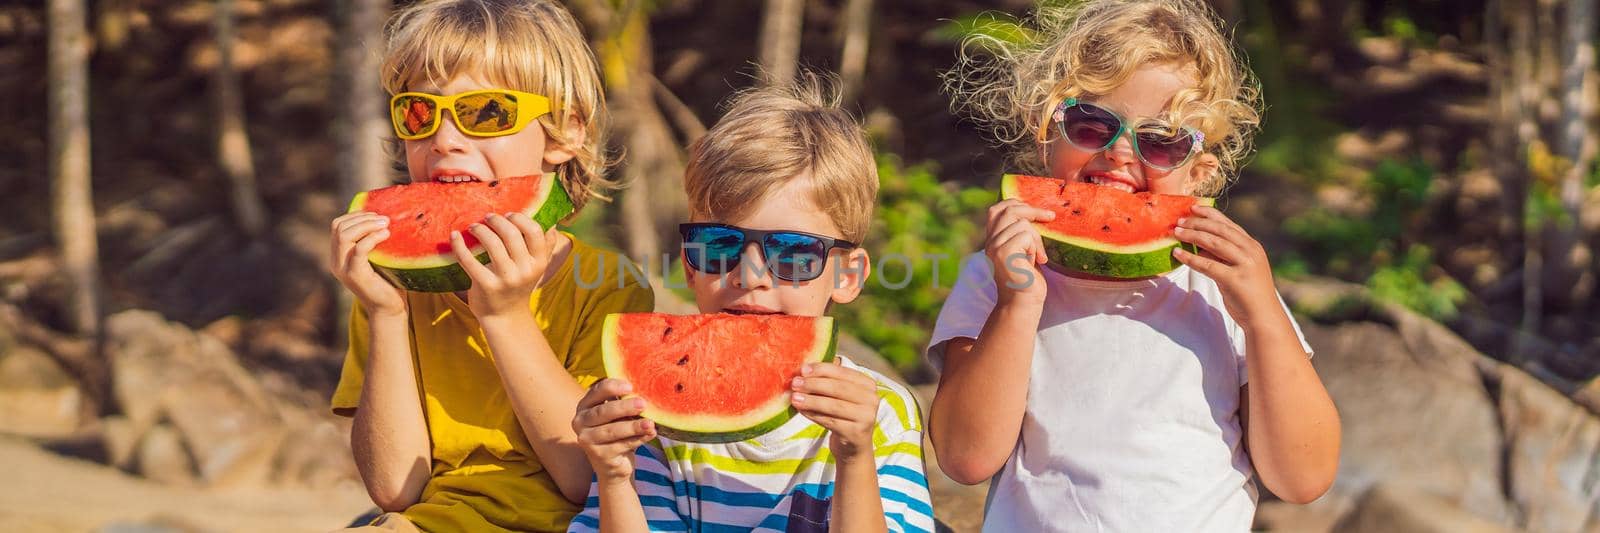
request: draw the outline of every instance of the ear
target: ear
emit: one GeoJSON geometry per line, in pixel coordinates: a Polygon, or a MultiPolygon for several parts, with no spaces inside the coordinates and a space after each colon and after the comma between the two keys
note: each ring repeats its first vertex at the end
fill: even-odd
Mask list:
{"type": "Polygon", "coordinates": [[[1220,159],[1208,152],[1203,152],[1194,159],[1189,165],[1188,171],[1189,175],[1185,177],[1185,184],[1186,194],[1193,195],[1203,192],[1212,193],[1210,185],[1216,183],[1220,176],[1220,159]]]}
{"type": "Polygon", "coordinates": [[[576,151],[573,147],[582,146],[586,140],[587,133],[586,124],[582,117],[575,114],[569,114],[564,122],[563,131],[566,142],[558,142],[553,138],[547,136],[543,158],[544,162],[551,166],[557,166],[572,160],[576,155],[576,151]]]}
{"type": "Polygon", "coordinates": [[[871,267],[869,253],[864,249],[859,247],[834,257],[833,273],[831,278],[833,285],[830,297],[833,302],[843,304],[851,302],[860,295],[870,274],[871,267]]]}

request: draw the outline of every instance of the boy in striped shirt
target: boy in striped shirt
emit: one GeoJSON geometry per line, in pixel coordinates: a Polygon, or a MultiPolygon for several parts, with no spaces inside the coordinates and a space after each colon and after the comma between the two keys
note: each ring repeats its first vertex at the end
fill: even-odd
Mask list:
{"type": "MultiPolygon", "coordinates": [[[[806,365],[792,385],[792,404],[801,414],[775,430],[738,443],[712,444],[681,442],[657,434],[653,422],[639,418],[644,400],[625,396],[631,390],[624,380],[599,381],[579,403],[573,427],[596,474],[583,512],[573,520],[568,532],[711,531],[815,532],[933,531],[934,525],[921,448],[923,430],[917,405],[905,387],[839,356],[838,363],[806,365]]],[[[684,185],[690,201],[691,223],[683,225],[686,276],[701,312],[768,313],[821,316],[832,303],[848,303],[858,296],[869,273],[869,254],[858,245],[869,227],[878,184],[875,161],[858,122],[838,107],[837,95],[810,76],[793,87],[756,90],[739,96],[721,121],[691,147],[684,185]],[[709,261],[706,245],[724,246],[737,242],[737,251],[709,261]]]]}

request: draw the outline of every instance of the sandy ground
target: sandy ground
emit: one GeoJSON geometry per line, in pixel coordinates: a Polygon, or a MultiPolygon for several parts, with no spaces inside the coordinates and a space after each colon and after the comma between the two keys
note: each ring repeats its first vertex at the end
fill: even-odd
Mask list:
{"type": "Polygon", "coordinates": [[[274,532],[325,531],[341,527],[372,505],[359,485],[319,490],[260,489],[216,490],[172,487],[131,476],[108,466],[54,455],[24,440],[0,436],[0,530],[10,533],[99,531],[109,525],[108,531],[151,532],[171,529],[133,527],[150,524],[179,524],[178,531],[274,532]]]}

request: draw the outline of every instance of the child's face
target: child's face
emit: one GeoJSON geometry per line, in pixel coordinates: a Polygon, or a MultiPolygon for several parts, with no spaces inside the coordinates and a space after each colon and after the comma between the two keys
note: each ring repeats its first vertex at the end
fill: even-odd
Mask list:
{"type": "MultiPolygon", "coordinates": [[[[574,157],[573,152],[548,138],[536,121],[515,134],[496,137],[474,137],[462,133],[455,123],[451,113],[441,113],[439,128],[434,134],[423,139],[404,141],[410,182],[473,180],[493,181],[501,178],[545,174],[574,157]]],[[[462,74],[441,87],[426,85],[408,88],[408,90],[439,95],[451,95],[474,90],[498,88],[462,74]]]]}
{"type": "MultiPolygon", "coordinates": [[[[1192,157],[1184,165],[1168,170],[1154,168],[1144,164],[1137,155],[1132,144],[1132,135],[1124,133],[1111,147],[1101,151],[1093,152],[1076,147],[1053,131],[1046,150],[1046,162],[1053,177],[1072,181],[1110,183],[1124,185],[1136,192],[1147,191],[1164,194],[1188,195],[1218,169],[1219,162],[1215,156],[1205,153],[1192,157]]],[[[1133,123],[1149,118],[1162,118],[1170,102],[1179,91],[1193,87],[1192,79],[1178,67],[1170,65],[1147,65],[1135,71],[1126,82],[1106,94],[1081,99],[1086,102],[1107,108],[1133,123]]],[[[1057,127],[1053,122],[1048,127],[1057,127]]]]}
{"type": "MultiPolygon", "coordinates": [[[[727,312],[765,314],[775,313],[803,316],[822,316],[831,302],[848,303],[857,297],[869,272],[867,252],[859,247],[849,250],[832,250],[826,259],[823,273],[814,280],[797,282],[778,279],[769,272],[758,243],[746,242],[739,266],[719,275],[700,272],[685,264],[686,279],[694,292],[699,311],[703,313],[727,312]]],[[[800,174],[765,196],[751,214],[739,220],[710,220],[697,217],[692,222],[715,222],[756,230],[788,230],[842,238],[840,230],[812,199],[812,185],[808,174],[800,174]]]]}

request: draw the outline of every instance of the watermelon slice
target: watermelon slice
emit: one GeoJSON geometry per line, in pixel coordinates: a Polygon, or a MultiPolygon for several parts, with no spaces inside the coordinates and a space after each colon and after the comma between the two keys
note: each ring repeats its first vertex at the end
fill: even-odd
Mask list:
{"type": "Polygon", "coordinates": [[[790,403],[791,381],[806,363],[833,361],[837,335],[832,318],[782,315],[740,315],[728,314],[672,315],[652,313],[609,314],[604,323],[602,346],[604,366],[608,376],[629,381],[635,394],[647,402],[642,416],[655,422],[659,433],[679,441],[714,443],[739,441],[761,435],[784,424],[798,413],[790,403]]]}
{"type": "Polygon", "coordinates": [[[349,212],[368,211],[389,217],[390,237],[372,250],[368,259],[379,273],[402,289],[424,292],[448,292],[466,290],[472,282],[456,259],[449,241],[451,231],[461,231],[467,244],[480,262],[489,263],[488,255],[467,228],[492,213],[520,212],[529,215],[543,228],[548,229],[574,211],[574,205],[554,173],[541,176],[503,178],[493,182],[471,182],[455,183],[431,182],[396,185],[357,194],[350,204],[349,212]]]}
{"type": "Polygon", "coordinates": [[[1111,278],[1142,278],[1170,272],[1181,265],[1172,255],[1172,250],[1180,245],[1193,252],[1195,248],[1176,239],[1171,232],[1179,219],[1190,215],[1193,205],[1214,205],[1214,198],[1159,194],[1147,192],[1133,193],[1098,185],[1044,177],[1008,174],[1002,180],[1002,198],[1019,199],[1029,205],[1053,211],[1057,215],[1053,221],[1035,224],[1044,241],[1050,264],[1061,269],[1111,278]]]}

